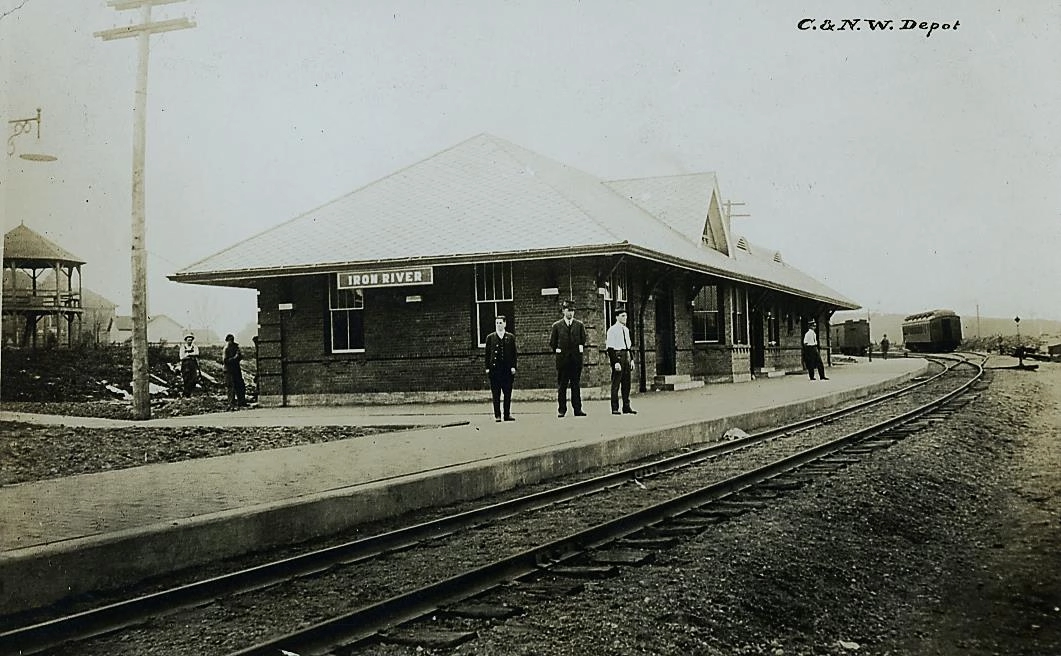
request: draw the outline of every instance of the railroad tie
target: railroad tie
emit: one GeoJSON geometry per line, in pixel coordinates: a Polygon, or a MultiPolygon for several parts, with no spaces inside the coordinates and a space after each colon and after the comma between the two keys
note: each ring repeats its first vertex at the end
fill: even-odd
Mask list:
{"type": "Polygon", "coordinates": [[[444,630],[428,628],[411,628],[407,629],[399,629],[392,632],[388,632],[380,636],[381,641],[394,644],[421,647],[425,649],[452,649],[476,637],[476,632],[444,630]]]}
{"type": "Polygon", "coordinates": [[[505,619],[524,612],[520,607],[489,603],[465,603],[447,607],[444,610],[445,613],[452,616],[471,619],[505,619]]]}
{"type": "Polygon", "coordinates": [[[601,565],[610,565],[639,566],[651,563],[655,561],[655,552],[630,549],[610,549],[602,551],[595,551],[591,553],[590,559],[593,563],[601,565]]]}

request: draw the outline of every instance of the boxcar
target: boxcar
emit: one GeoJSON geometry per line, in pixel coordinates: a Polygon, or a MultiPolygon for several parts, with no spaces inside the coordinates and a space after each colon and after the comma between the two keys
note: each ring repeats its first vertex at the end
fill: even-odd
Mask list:
{"type": "Polygon", "coordinates": [[[868,319],[848,320],[841,324],[830,325],[830,344],[833,351],[849,355],[866,355],[870,345],[870,332],[868,319]]]}
{"type": "Polygon", "coordinates": [[[909,315],[903,320],[902,329],[904,345],[907,350],[918,352],[949,352],[955,350],[962,342],[961,322],[960,317],[952,311],[940,309],[909,315]]]}

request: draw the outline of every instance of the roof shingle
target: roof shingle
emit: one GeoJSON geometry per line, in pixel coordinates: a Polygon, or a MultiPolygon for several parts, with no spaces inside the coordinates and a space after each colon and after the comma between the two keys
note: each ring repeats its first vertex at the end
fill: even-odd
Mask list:
{"type": "Polygon", "coordinates": [[[784,264],[732,257],[710,246],[729,245],[728,227],[720,221],[708,222],[708,207],[717,197],[717,181],[713,173],[608,182],[485,133],[470,139],[193,264],[171,276],[174,281],[225,284],[266,276],[338,270],[351,265],[405,263],[414,260],[443,264],[478,257],[518,258],[555,256],[583,252],[628,252],[692,269],[790,291],[852,309],[859,306],[811,278],[784,264]]]}

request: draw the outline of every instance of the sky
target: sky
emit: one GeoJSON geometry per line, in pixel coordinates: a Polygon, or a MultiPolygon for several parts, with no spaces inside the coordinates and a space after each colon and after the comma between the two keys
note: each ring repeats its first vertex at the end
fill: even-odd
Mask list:
{"type": "MultiPolygon", "coordinates": [[[[190,16],[197,27],[152,36],[148,93],[146,187],[149,314],[166,314],[185,325],[235,332],[256,321],[254,291],[173,283],[166,275],[480,133],[490,133],[606,180],[716,171],[723,198],[738,203],[732,229],[876,313],[908,313],[943,307],[968,315],[1061,319],[1061,4],[1036,0],[949,3],[869,2],[733,2],[729,0],[421,0],[190,0],[154,8],[155,21],[190,16]],[[906,20],[947,23],[951,29],[901,29],[906,20]],[[864,19],[893,20],[891,30],[871,30],[864,19]],[[858,17],[860,29],[822,29],[858,17]]],[[[22,223],[84,259],[84,285],[129,310],[133,108],[137,53],[135,39],[104,41],[93,33],[139,21],[139,11],[116,11],[103,0],[0,0],[0,108],[6,120],[30,117],[42,108],[41,137],[20,135],[0,174],[4,232],[22,223]],[[46,151],[59,157],[55,162],[28,162],[16,154],[46,151]]]]}

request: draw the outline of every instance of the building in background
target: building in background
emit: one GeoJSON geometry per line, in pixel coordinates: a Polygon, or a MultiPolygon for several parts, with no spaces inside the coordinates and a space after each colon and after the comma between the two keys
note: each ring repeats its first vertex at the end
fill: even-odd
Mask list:
{"type": "Polygon", "coordinates": [[[210,328],[201,327],[199,328],[190,328],[185,332],[189,332],[195,336],[195,342],[200,346],[207,346],[224,345],[224,338],[216,331],[210,328]]]}
{"type": "Polygon", "coordinates": [[[525,399],[536,389],[546,397],[556,392],[554,354],[547,348],[549,327],[560,315],[560,300],[573,299],[590,336],[583,376],[583,388],[605,387],[611,379],[604,339],[618,303],[629,307],[639,389],[670,389],[713,382],[739,382],[800,369],[801,334],[811,319],[826,327],[833,312],[859,305],[786,263],[780,253],[734,235],[714,173],[606,181],[492,136],[482,134],[198,262],[168,277],[179,282],[250,288],[258,290],[260,401],[264,404],[349,403],[396,396],[431,399],[459,397],[461,392],[488,389],[481,362],[484,341],[498,313],[506,316],[521,353],[516,384],[525,399]]]}
{"type": "MultiPolygon", "coordinates": [[[[163,314],[149,316],[147,326],[147,339],[149,343],[156,344],[166,343],[171,344],[179,344],[188,330],[175,320],[163,314]]],[[[123,315],[116,317],[112,334],[112,343],[126,343],[132,338],[132,317],[123,315]]]]}
{"type": "Polygon", "coordinates": [[[71,346],[79,341],[83,317],[81,268],[85,261],[22,224],[4,234],[2,312],[2,331],[4,345],[18,347],[40,347],[71,346]]]}
{"type": "Polygon", "coordinates": [[[116,312],[117,304],[87,288],[82,288],[82,306],[84,310],[82,321],[81,334],[83,343],[98,345],[110,343],[117,316],[116,312]]]}

